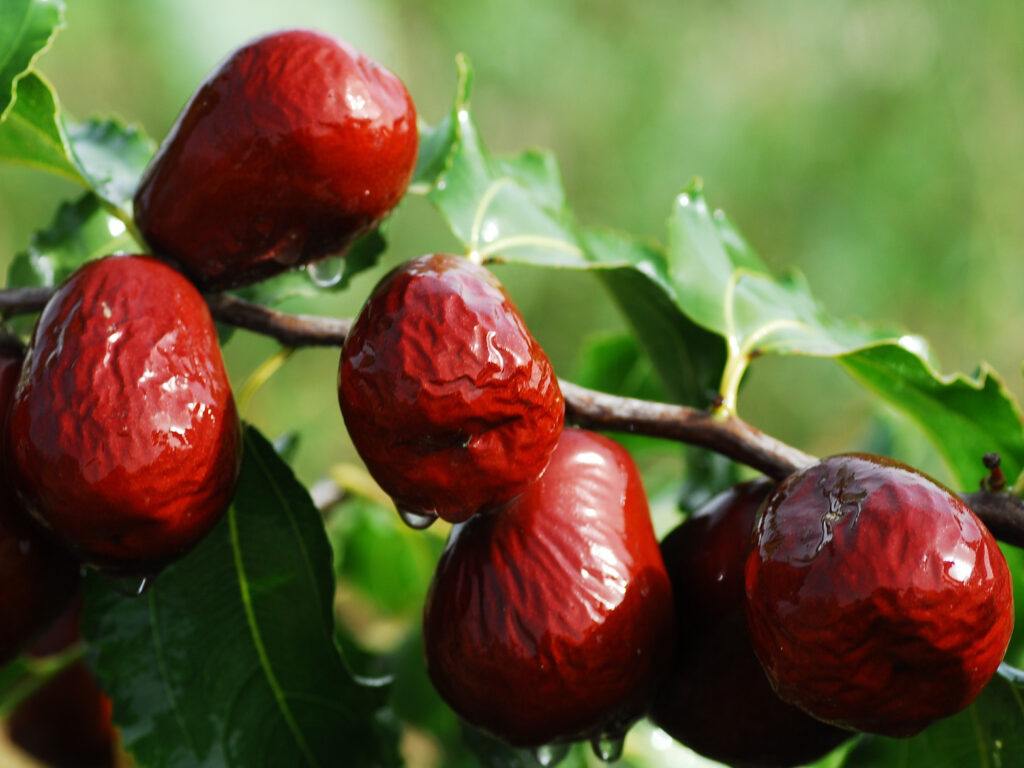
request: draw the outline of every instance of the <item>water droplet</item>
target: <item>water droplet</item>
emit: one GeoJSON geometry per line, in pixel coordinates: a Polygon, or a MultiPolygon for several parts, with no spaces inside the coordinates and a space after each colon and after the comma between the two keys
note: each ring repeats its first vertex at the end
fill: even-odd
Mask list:
{"type": "Polygon", "coordinates": [[[570,744],[566,743],[562,744],[551,744],[538,747],[534,750],[534,755],[539,764],[545,768],[555,766],[564,760],[568,755],[570,748],[570,744]]]}
{"type": "Polygon", "coordinates": [[[153,581],[152,577],[147,575],[141,576],[105,575],[108,582],[114,590],[123,596],[131,598],[140,597],[149,587],[153,581]]]}
{"type": "Polygon", "coordinates": [[[430,527],[437,519],[437,515],[433,514],[425,514],[413,511],[407,509],[399,508],[398,512],[401,518],[406,525],[416,530],[422,530],[430,527]]]}
{"type": "Polygon", "coordinates": [[[591,740],[591,747],[595,755],[603,762],[610,763],[618,761],[622,756],[624,749],[624,735],[620,734],[603,734],[600,736],[596,737],[591,740]]]}
{"type": "Polygon", "coordinates": [[[307,273],[314,284],[320,287],[330,287],[338,283],[341,279],[343,267],[343,259],[340,257],[328,257],[308,264],[306,268],[307,273]]]}

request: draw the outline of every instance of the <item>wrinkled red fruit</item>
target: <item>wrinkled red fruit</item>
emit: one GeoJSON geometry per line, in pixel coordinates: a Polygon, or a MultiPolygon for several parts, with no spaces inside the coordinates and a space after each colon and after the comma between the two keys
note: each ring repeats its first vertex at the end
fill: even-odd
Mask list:
{"type": "Polygon", "coordinates": [[[819,721],[778,698],[772,690],[750,644],[745,617],[744,567],[750,548],[758,508],[775,484],[761,480],[740,484],[716,496],[666,537],[661,546],[673,591],[677,632],[674,662],[662,681],[649,715],[654,723],[694,751],[736,768],[774,768],[802,765],[822,757],[852,734],[819,721]]]}
{"type": "Polygon", "coordinates": [[[135,217],[142,234],[157,254],[174,259],[201,286],[212,289],[246,284],[345,250],[355,238],[371,229],[402,199],[416,162],[418,136],[414,103],[399,79],[345,43],[314,31],[292,30],[261,37],[233,52],[202,84],[185,107],[145,174],[135,195],[135,217]]]}
{"type": "Polygon", "coordinates": [[[535,746],[621,732],[646,708],[657,678],[670,658],[673,631],[670,587],[649,516],[646,498],[636,466],[625,449],[605,437],[581,430],[565,430],[545,474],[518,499],[504,507],[480,513],[454,529],[431,584],[424,611],[424,640],[428,671],[439,693],[462,719],[515,746],[535,746]]]}
{"type": "Polygon", "coordinates": [[[1010,573],[994,539],[963,501],[925,475],[895,461],[871,455],[843,455],[826,459],[784,480],[766,501],[745,573],[749,623],[755,649],[778,695],[819,718],[845,727],[892,736],[908,736],[970,704],[994,674],[1006,650],[1013,622],[1010,573]]]}
{"type": "Polygon", "coordinates": [[[111,571],[150,572],[183,553],[213,525],[231,501],[239,469],[241,429],[221,357],[214,325],[201,294],[181,274],[151,257],[115,256],[88,263],[67,279],[44,309],[34,333],[15,396],[9,432],[10,452],[17,489],[30,512],[71,546],[86,562],[111,571]]]}
{"type": "MultiPolygon", "coordinates": [[[[47,628],[60,614],[75,593],[80,579],[78,562],[62,547],[38,529],[18,503],[5,477],[0,473],[0,587],[0,668],[8,663],[22,651],[38,633],[47,628]]],[[[0,406],[2,429],[6,434],[9,409],[14,394],[21,365],[21,351],[2,349],[0,353],[0,406]]]]}
{"type": "Polygon", "coordinates": [[[564,402],[551,365],[494,275],[464,258],[447,255],[428,255],[409,261],[384,277],[367,301],[343,347],[338,382],[340,407],[352,441],[374,478],[404,512],[459,522],[481,509],[513,499],[544,471],[564,423],[564,402]]]}
{"type": "MultiPolygon", "coordinates": [[[[11,741],[39,760],[54,768],[112,768],[115,763],[115,733],[111,722],[112,704],[85,663],[79,660],[59,673],[17,707],[5,723],[11,741]]],[[[81,602],[79,598],[31,649],[30,655],[42,658],[67,650],[81,639],[80,632],[81,602]]]]}

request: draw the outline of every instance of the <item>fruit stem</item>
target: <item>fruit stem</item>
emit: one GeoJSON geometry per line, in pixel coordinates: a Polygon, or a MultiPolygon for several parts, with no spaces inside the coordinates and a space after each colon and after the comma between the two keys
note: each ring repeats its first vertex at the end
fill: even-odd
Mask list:
{"type": "Polygon", "coordinates": [[[24,657],[20,663],[24,668],[24,672],[0,690],[0,719],[7,717],[24,701],[62,671],[84,658],[85,652],[84,644],[78,642],[58,653],[40,658],[24,657]]]}

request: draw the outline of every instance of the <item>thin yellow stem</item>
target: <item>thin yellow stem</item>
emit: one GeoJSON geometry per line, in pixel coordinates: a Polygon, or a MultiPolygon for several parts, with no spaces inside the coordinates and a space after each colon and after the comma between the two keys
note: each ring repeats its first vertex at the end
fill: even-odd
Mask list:
{"type": "Polygon", "coordinates": [[[244,414],[253,396],[285,363],[296,350],[292,347],[283,347],[269,357],[250,375],[237,395],[236,400],[239,413],[244,414]]]}

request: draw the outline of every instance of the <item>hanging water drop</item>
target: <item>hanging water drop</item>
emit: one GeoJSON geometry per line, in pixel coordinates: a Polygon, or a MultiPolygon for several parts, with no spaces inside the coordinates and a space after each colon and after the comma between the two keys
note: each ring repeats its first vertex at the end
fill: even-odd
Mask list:
{"type": "Polygon", "coordinates": [[[306,266],[307,273],[313,283],[318,286],[323,288],[330,287],[338,283],[341,279],[343,268],[343,259],[340,257],[328,257],[312,263],[306,266]]]}
{"type": "Polygon", "coordinates": [[[549,768],[557,765],[567,757],[570,749],[570,744],[565,743],[561,744],[550,744],[537,747],[534,751],[534,755],[538,763],[545,768],[549,768]]]}
{"type": "Polygon", "coordinates": [[[430,527],[437,519],[437,515],[433,514],[424,514],[399,507],[398,512],[401,518],[406,525],[416,530],[422,530],[430,527]]]}
{"type": "Polygon", "coordinates": [[[131,598],[141,597],[148,588],[153,580],[151,576],[144,575],[142,576],[106,575],[107,581],[114,590],[123,596],[131,598]]]}
{"type": "Polygon", "coordinates": [[[624,734],[603,734],[591,740],[591,746],[594,753],[601,761],[608,763],[615,762],[621,758],[624,750],[624,734]]]}

